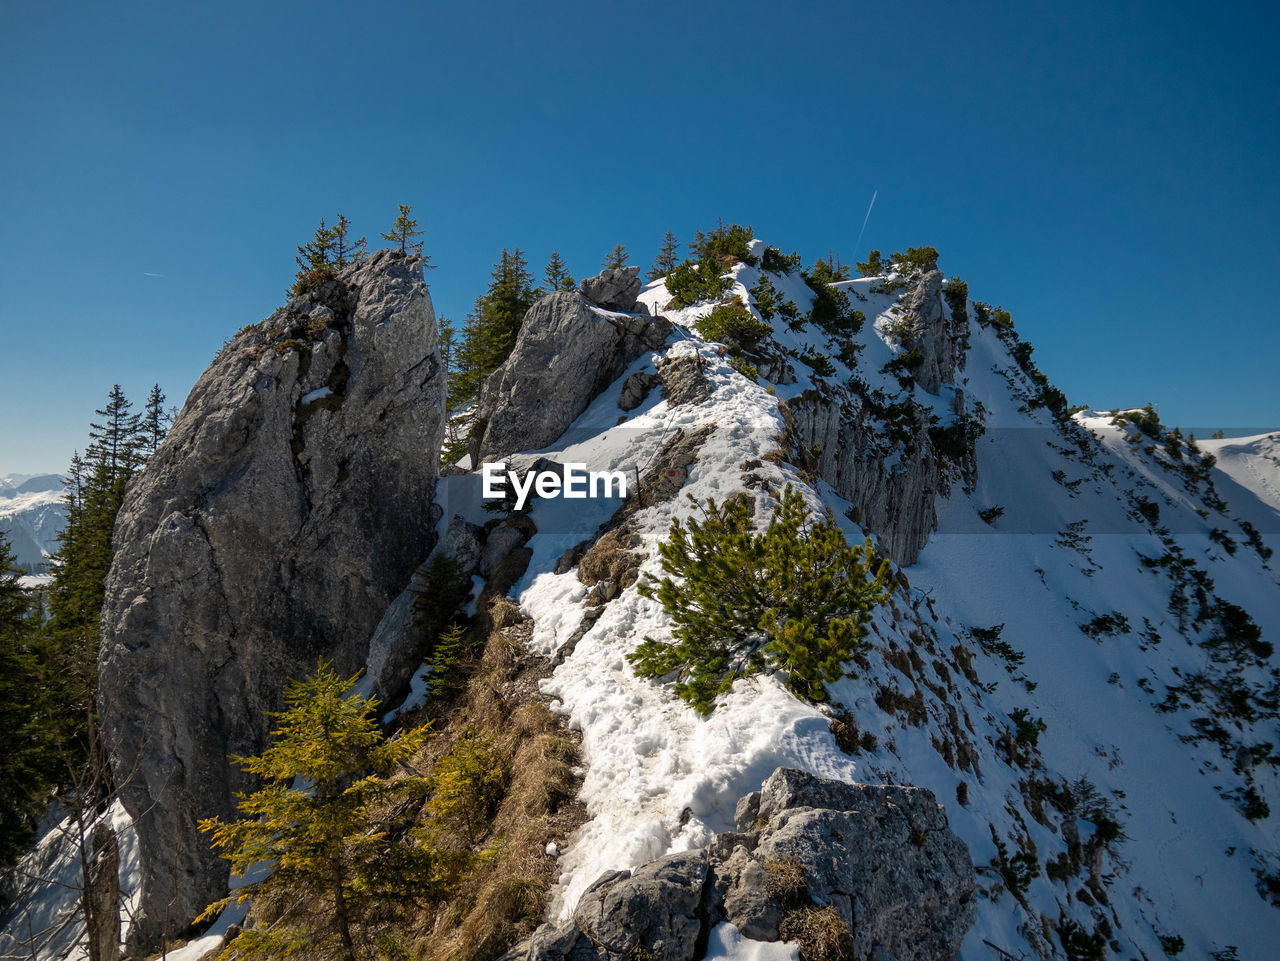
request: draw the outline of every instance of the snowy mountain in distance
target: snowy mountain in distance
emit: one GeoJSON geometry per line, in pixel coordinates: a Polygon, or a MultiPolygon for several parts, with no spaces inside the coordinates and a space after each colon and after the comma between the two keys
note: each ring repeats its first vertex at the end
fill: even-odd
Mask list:
{"type": "Polygon", "coordinates": [[[19,566],[38,571],[46,570],[50,558],[57,549],[57,538],[65,522],[65,507],[63,497],[62,477],[56,474],[40,475],[9,474],[0,479],[0,531],[4,531],[8,537],[19,566]]]}

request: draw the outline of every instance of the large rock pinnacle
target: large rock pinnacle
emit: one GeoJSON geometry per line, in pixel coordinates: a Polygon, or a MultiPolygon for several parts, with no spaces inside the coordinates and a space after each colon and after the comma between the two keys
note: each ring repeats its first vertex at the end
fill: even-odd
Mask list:
{"type": "Polygon", "coordinates": [[[131,930],[135,948],[182,928],[226,889],[227,870],[196,825],[200,818],[233,814],[233,792],[252,787],[226,757],[257,753],[265,746],[269,720],[263,712],[279,709],[285,682],[313,671],[318,657],[332,659],[339,670],[353,672],[363,666],[372,630],[432,546],[434,489],[443,429],[444,378],[437,354],[435,318],[419,258],[383,250],[296,298],[261,324],[245,328],[226,345],[198,381],[165,442],[129,490],[118,517],[103,615],[99,705],[105,735],[123,801],[138,826],[143,866],[142,914],[131,930]]]}

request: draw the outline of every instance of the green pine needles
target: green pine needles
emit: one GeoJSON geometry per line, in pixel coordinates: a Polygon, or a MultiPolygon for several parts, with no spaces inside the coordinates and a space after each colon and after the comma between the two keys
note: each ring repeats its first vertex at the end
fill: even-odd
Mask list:
{"type": "Polygon", "coordinates": [[[709,498],[700,518],[672,522],[669,540],[659,547],[664,577],[659,584],[641,584],[642,594],[658,599],[674,623],[672,643],[646,638],[629,658],[638,677],[655,678],[676,675],[675,692],[702,714],[711,714],[717,697],[730,689],[735,680],[769,670],[783,673],[791,690],[798,696],[816,702],[826,698],[825,683],[844,677],[844,663],[866,647],[867,625],[876,606],[888,600],[890,571],[887,561],[871,572],[872,545],[848,547],[837,524],[828,516],[813,522],[801,494],[787,486],[763,534],[754,529],[752,501],[741,494],[719,505],[709,498]]]}
{"type": "Polygon", "coordinates": [[[200,920],[210,919],[230,903],[250,898],[283,899],[287,906],[280,923],[246,930],[219,957],[281,957],[303,950],[307,957],[335,957],[350,961],[371,956],[369,922],[384,919],[406,903],[439,898],[456,884],[467,865],[468,855],[440,851],[425,834],[407,829],[398,801],[425,797],[431,788],[425,777],[392,777],[422,746],[429,733],[425,726],[386,738],[377,724],[377,700],[348,694],[357,677],[344,678],[322,661],[313,677],[292,683],[286,691],[286,710],[273,716],[278,720],[272,743],[260,756],[231,759],[264,784],[252,794],[239,796],[240,821],[224,822],[216,817],[199,822],[236,874],[256,879],[207,908],[200,920]]]}

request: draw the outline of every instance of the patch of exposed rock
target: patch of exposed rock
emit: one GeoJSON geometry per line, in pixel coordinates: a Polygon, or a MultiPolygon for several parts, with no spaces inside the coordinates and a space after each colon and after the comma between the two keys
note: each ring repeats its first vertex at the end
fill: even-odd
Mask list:
{"type": "Polygon", "coordinates": [[[607,268],[594,277],[584,279],[579,286],[579,292],[590,301],[608,310],[626,312],[636,311],[638,296],[642,287],[638,266],[617,268],[607,268]]]}
{"type": "Polygon", "coordinates": [[[618,405],[621,410],[629,412],[640,406],[647,398],[653,387],[660,383],[660,379],[658,375],[650,371],[642,371],[633,374],[624,381],[620,390],[618,405]]]}
{"type": "Polygon", "coordinates": [[[676,406],[699,403],[709,398],[712,392],[712,386],[706,375],[707,360],[699,354],[690,355],[686,354],[674,357],[668,357],[659,362],[658,369],[664,396],[670,406],[676,406]]]}
{"type": "Polygon", "coordinates": [[[585,891],[570,920],[544,926],[505,956],[505,961],[620,961],[641,957],[667,961],[691,961],[703,955],[712,927],[727,921],[752,940],[777,941],[803,927],[795,921],[822,906],[845,929],[850,957],[912,961],[950,961],[976,917],[976,874],[967,848],[949,828],[944,811],[929,791],[912,787],[859,785],[825,780],[795,770],[778,769],[763,787],[738,803],[736,831],[716,836],[707,847],[660,858],[631,872],[610,872],[585,891]]]}
{"type": "MultiPolygon", "coordinates": [[[[808,390],[780,405],[794,455],[809,462],[808,466],[853,506],[851,518],[877,535],[888,554],[901,565],[913,564],[937,523],[936,498],[947,495],[953,482],[972,486],[977,468],[972,443],[981,431],[980,418],[966,406],[963,390],[956,388],[953,399],[953,426],[944,431],[927,427],[929,411],[907,406],[898,410],[880,409],[872,399],[840,389],[808,390]]],[[[940,271],[931,268],[904,296],[903,349],[917,351],[922,359],[910,376],[926,391],[937,395],[944,384],[951,384],[964,363],[963,345],[947,319],[942,304],[940,271]]]]}
{"type": "Polygon", "coordinates": [[[935,266],[925,272],[918,282],[904,298],[903,303],[906,336],[903,343],[904,349],[920,351],[921,361],[913,373],[917,383],[928,392],[936,395],[942,384],[952,382],[958,369],[963,367],[965,354],[957,343],[945,317],[942,294],[943,280],[941,272],[935,266]]]}
{"type": "Polygon", "coordinates": [[[643,352],[662,347],[671,329],[666,319],[623,314],[599,308],[581,293],[558,291],[537,302],[525,316],[512,354],[488,379],[482,391],[478,423],[484,427],[476,452],[482,460],[546,446],[560,437],[578,415],[643,352]]]}
{"type": "Polygon", "coordinates": [[[382,250],[236,335],[199,379],[166,440],[128,491],[118,517],[102,622],[99,710],[122,801],[137,824],[143,870],[141,911],[131,928],[131,943],[140,948],[184,927],[226,889],[227,869],[195,825],[200,818],[233,814],[233,793],[253,787],[226,757],[258,753],[266,744],[269,711],[279,709],[284,682],[314,670],[317,657],[332,659],[339,671],[353,672],[365,663],[372,631],[433,545],[433,498],[443,426],[444,378],[436,348],[436,324],[420,258],[382,250]]]}

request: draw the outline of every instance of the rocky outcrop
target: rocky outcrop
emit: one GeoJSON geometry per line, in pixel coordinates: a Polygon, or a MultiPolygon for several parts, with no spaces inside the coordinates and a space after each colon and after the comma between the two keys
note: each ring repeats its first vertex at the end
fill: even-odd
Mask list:
{"type": "Polygon", "coordinates": [[[808,391],[782,405],[785,417],[799,447],[815,459],[816,473],[831,485],[838,495],[852,504],[851,519],[876,534],[883,550],[900,565],[913,564],[937,523],[936,496],[946,491],[950,474],[923,430],[915,434],[907,446],[887,436],[881,423],[865,408],[808,391]]]}
{"type": "Polygon", "coordinates": [[[716,836],[707,847],[663,857],[632,872],[607,873],[583,894],[571,920],[542,926],[531,939],[506,954],[506,961],[622,961],[639,957],[668,961],[692,961],[703,956],[711,928],[726,921],[755,941],[803,938],[804,919],[820,913],[844,933],[849,957],[921,961],[953,960],[976,915],[976,873],[967,849],[949,828],[945,814],[929,791],[912,787],[859,785],[825,780],[795,770],[778,769],[764,786],[738,803],[736,831],[716,836]]]}
{"type": "Polygon", "coordinates": [[[290,302],[265,321],[238,333],[199,379],[164,443],[126,494],[117,522],[103,614],[99,706],[118,786],[139,833],[143,875],[142,909],[130,931],[135,946],[182,928],[226,889],[227,870],[196,826],[198,818],[233,814],[233,792],[252,787],[226,756],[257,753],[265,746],[269,711],[279,709],[285,681],[311,672],[319,656],[352,673],[364,665],[372,631],[432,547],[434,520],[432,503],[443,424],[444,377],[436,351],[436,324],[420,258],[383,250],[290,302]]]}
{"type": "MultiPolygon", "coordinates": [[[[780,405],[795,454],[852,505],[851,519],[878,535],[882,549],[900,565],[914,564],[930,533],[937,528],[936,498],[947,495],[953,483],[974,484],[976,465],[973,444],[982,428],[977,414],[967,408],[962,389],[954,389],[952,425],[930,427],[931,410],[918,407],[908,394],[887,408],[866,393],[856,394],[845,388],[810,389],[780,405]]],[[[934,268],[921,274],[903,298],[900,327],[904,352],[916,351],[921,360],[911,371],[911,379],[928,393],[938,394],[945,385],[952,385],[964,364],[964,348],[943,312],[941,273],[934,268]]]]}
{"type": "Polygon", "coordinates": [[[921,359],[913,373],[916,381],[928,393],[937,394],[942,384],[952,382],[959,367],[963,366],[964,354],[958,347],[947,322],[943,307],[942,289],[943,281],[941,272],[935,267],[927,270],[903,300],[905,327],[904,349],[918,351],[921,359]]]}
{"type": "Polygon", "coordinates": [[[479,421],[485,427],[476,452],[480,459],[491,459],[517,451],[538,449],[559,438],[586,406],[643,352],[663,345],[671,328],[666,320],[642,315],[622,315],[601,310],[580,293],[559,291],[541,300],[530,309],[523,321],[513,352],[486,382],[481,395],[479,421]]]}
{"type": "Polygon", "coordinates": [[[618,268],[607,268],[595,277],[584,279],[579,286],[580,293],[594,304],[613,311],[632,312],[636,310],[638,296],[643,285],[639,277],[640,268],[636,266],[618,268]]]}
{"type": "Polygon", "coordinates": [[[711,396],[713,388],[706,374],[707,362],[700,354],[684,354],[679,356],[665,358],[659,362],[658,369],[663,389],[663,396],[671,407],[700,403],[711,396]]]}

